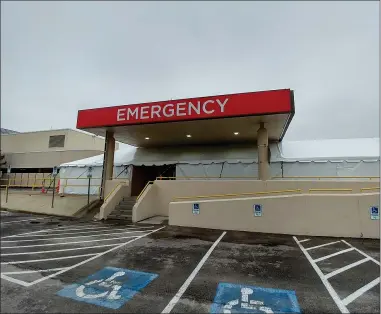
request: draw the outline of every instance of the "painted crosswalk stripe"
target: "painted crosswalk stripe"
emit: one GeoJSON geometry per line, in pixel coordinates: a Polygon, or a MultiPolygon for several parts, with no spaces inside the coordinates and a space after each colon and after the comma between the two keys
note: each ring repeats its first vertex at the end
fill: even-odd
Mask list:
{"type": "Polygon", "coordinates": [[[380,266],[380,261],[379,261],[362,251],[355,247],[351,244],[344,240],[342,240],[342,242],[353,248],[359,253],[364,256],[369,258],[369,259],[375,263],[380,266]]]}
{"type": "Polygon", "coordinates": [[[299,243],[298,239],[294,236],[293,238],[312,266],[319,277],[334,301],[342,313],[349,313],[349,311],[340,298],[329,282],[328,279],[326,279],[324,275],[320,269],[309,254],[307,250],[299,243]]]}
{"type": "Polygon", "coordinates": [[[350,269],[370,260],[367,256],[366,258],[363,259],[348,265],[344,267],[343,267],[331,272],[331,273],[325,275],[325,278],[328,279],[334,276],[350,269]]]}
{"type": "Polygon", "coordinates": [[[380,283],[380,277],[379,277],[374,280],[356,291],[350,295],[343,299],[343,303],[346,305],[350,304],[352,302],[357,298],[359,297],[367,291],[371,289],[380,283]]]}
{"type": "MultiPolygon", "coordinates": [[[[342,242],[340,241],[335,241],[333,242],[327,243],[319,245],[313,247],[305,248],[307,251],[323,247],[331,245],[342,242]]],[[[300,241],[299,243],[301,243],[300,241]]]]}
{"type": "Polygon", "coordinates": [[[328,255],[318,258],[314,260],[315,263],[328,259],[332,257],[346,253],[354,250],[354,248],[347,248],[349,249],[342,250],[338,252],[328,255]]]}

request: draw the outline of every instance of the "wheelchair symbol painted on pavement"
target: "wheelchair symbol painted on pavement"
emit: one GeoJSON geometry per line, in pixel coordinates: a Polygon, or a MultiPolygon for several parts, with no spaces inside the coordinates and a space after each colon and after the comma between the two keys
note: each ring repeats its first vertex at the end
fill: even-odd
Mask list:
{"type": "Polygon", "coordinates": [[[71,285],[66,287],[57,293],[58,295],[76,300],[114,309],[118,309],[125,303],[131,299],[138,291],[142,289],[158,276],[157,274],[147,273],[124,269],[109,267],[105,267],[104,269],[88,277],[80,283],[71,285]]]}
{"type": "Polygon", "coordinates": [[[282,290],[240,285],[225,283],[220,283],[218,286],[216,295],[212,305],[210,313],[222,313],[226,314],[235,313],[272,313],[287,312],[300,313],[299,306],[296,297],[295,292],[290,290],[282,290]]]}

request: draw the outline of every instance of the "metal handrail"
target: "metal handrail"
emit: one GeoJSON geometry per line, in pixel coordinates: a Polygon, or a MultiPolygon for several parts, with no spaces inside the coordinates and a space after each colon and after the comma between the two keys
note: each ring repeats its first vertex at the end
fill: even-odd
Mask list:
{"type": "Polygon", "coordinates": [[[126,183],[120,183],[116,185],[108,194],[104,199],[104,202],[108,201],[107,200],[113,193],[118,187],[126,183]]]}
{"type": "MultiPolygon", "coordinates": [[[[278,177],[280,176],[275,176],[270,179],[293,179],[297,178],[304,179],[380,179],[380,177],[378,176],[288,176],[278,177]]],[[[156,180],[177,179],[254,179],[258,180],[258,176],[222,176],[224,177],[216,176],[185,176],[169,177],[165,177],[159,176],[161,177],[156,177],[156,180]]]]}
{"type": "Polygon", "coordinates": [[[373,190],[380,190],[380,187],[370,187],[368,188],[363,188],[359,189],[362,191],[373,190]]]}
{"type": "MultiPolygon", "coordinates": [[[[234,196],[242,196],[263,195],[275,194],[288,193],[300,193],[303,191],[300,189],[296,189],[292,190],[288,190],[270,191],[256,192],[242,193],[230,194],[232,193],[226,194],[204,195],[196,196],[176,197],[172,199],[174,200],[198,199],[203,198],[218,198],[234,196]]],[[[347,192],[353,192],[353,189],[339,189],[327,188],[325,189],[309,189],[308,191],[309,193],[314,192],[326,192],[330,191],[347,192]]],[[[377,187],[374,187],[370,188],[363,188],[359,189],[362,191],[371,190],[378,190],[381,188],[377,187]]]]}
{"type": "Polygon", "coordinates": [[[352,192],[353,190],[354,189],[346,188],[313,188],[308,190],[310,191],[308,192],[327,192],[331,191],[344,192],[352,192]]]}
{"type": "Polygon", "coordinates": [[[144,188],[143,189],[138,196],[137,195],[136,201],[138,201],[145,191],[149,185],[154,183],[154,181],[148,181],[144,188]]]}
{"type": "Polygon", "coordinates": [[[206,195],[200,196],[180,197],[175,197],[174,200],[183,199],[205,198],[216,198],[234,196],[241,196],[260,195],[278,194],[285,193],[295,193],[303,191],[300,189],[294,189],[292,190],[286,190],[268,191],[254,192],[250,192],[231,194],[226,194],[206,195]]]}

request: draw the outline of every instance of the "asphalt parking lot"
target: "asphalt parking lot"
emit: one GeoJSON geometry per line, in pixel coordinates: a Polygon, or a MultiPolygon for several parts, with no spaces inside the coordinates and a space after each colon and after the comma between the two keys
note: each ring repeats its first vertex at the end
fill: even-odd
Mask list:
{"type": "Polygon", "coordinates": [[[212,230],[155,225],[127,225],[115,221],[99,222],[65,218],[1,212],[1,313],[90,313],[139,312],[188,313],[192,312],[217,313],[273,313],[277,312],[330,313],[380,313],[380,249],[378,240],[309,237],[212,230]]]}

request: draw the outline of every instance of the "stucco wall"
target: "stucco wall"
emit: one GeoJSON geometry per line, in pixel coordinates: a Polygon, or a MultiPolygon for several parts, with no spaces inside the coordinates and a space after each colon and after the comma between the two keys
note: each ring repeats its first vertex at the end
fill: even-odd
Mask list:
{"type": "Polygon", "coordinates": [[[77,151],[62,151],[40,152],[18,153],[5,153],[5,159],[7,162],[7,164],[12,166],[12,168],[48,168],[61,165],[60,164],[81,159],[98,155],[102,153],[101,151],[91,150],[81,150],[77,151]]]}
{"type": "MultiPolygon", "coordinates": [[[[104,139],[90,134],[86,134],[75,130],[67,129],[60,130],[51,130],[32,132],[5,135],[1,135],[1,149],[3,153],[42,152],[47,152],[67,150],[90,150],[103,152],[104,148],[104,139]],[[55,147],[49,148],[49,136],[65,135],[65,140],[64,147],[55,147]]],[[[118,149],[118,143],[116,143],[115,149],[118,149]]]]}
{"type": "Polygon", "coordinates": [[[191,213],[193,201],[179,202],[172,202],[169,206],[169,224],[171,225],[218,229],[299,235],[346,237],[380,238],[380,220],[370,220],[370,206],[379,205],[379,192],[370,194],[362,194],[342,195],[338,194],[324,195],[313,195],[309,194],[280,196],[271,196],[255,198],[215,200],[209,200],[197,201],[200,205],[200,211],[199,215],[191,213]],[[254,217],[253,210],[253,204],[261,204],[263,208],[263,217],[254,217]]]}
{"type": "MultiPolygon", "coordinates": [[[[353,193],[360,192],[361,188],[380,186],[378,182],[366,180],[362,181],[345,181],[321,180],[317,181],[307,180],[274,180],[264,181],[254,180],[250,181],[246,180],[173,180],[165,181],[156,180],[153,184],[157,189],[151,189],[141,201],[142,206],[145,206],[144,198],[151,193],[156,193],[154,210],[157,215],[168,216],[169,203],[176,197],[187,196],[211,195],[216,194],[243,193],[265,191],[276,191],[288,189],[300,189],[304,192],[308,192],[309,189],[317,189],[321,188],[330,189],[353,189],[353,193]]],[[[339,193],[336,191],[324,191],[324,193],[339,193]]],[[[136,210],[140,210],[138,205],[136,210]]]]}

